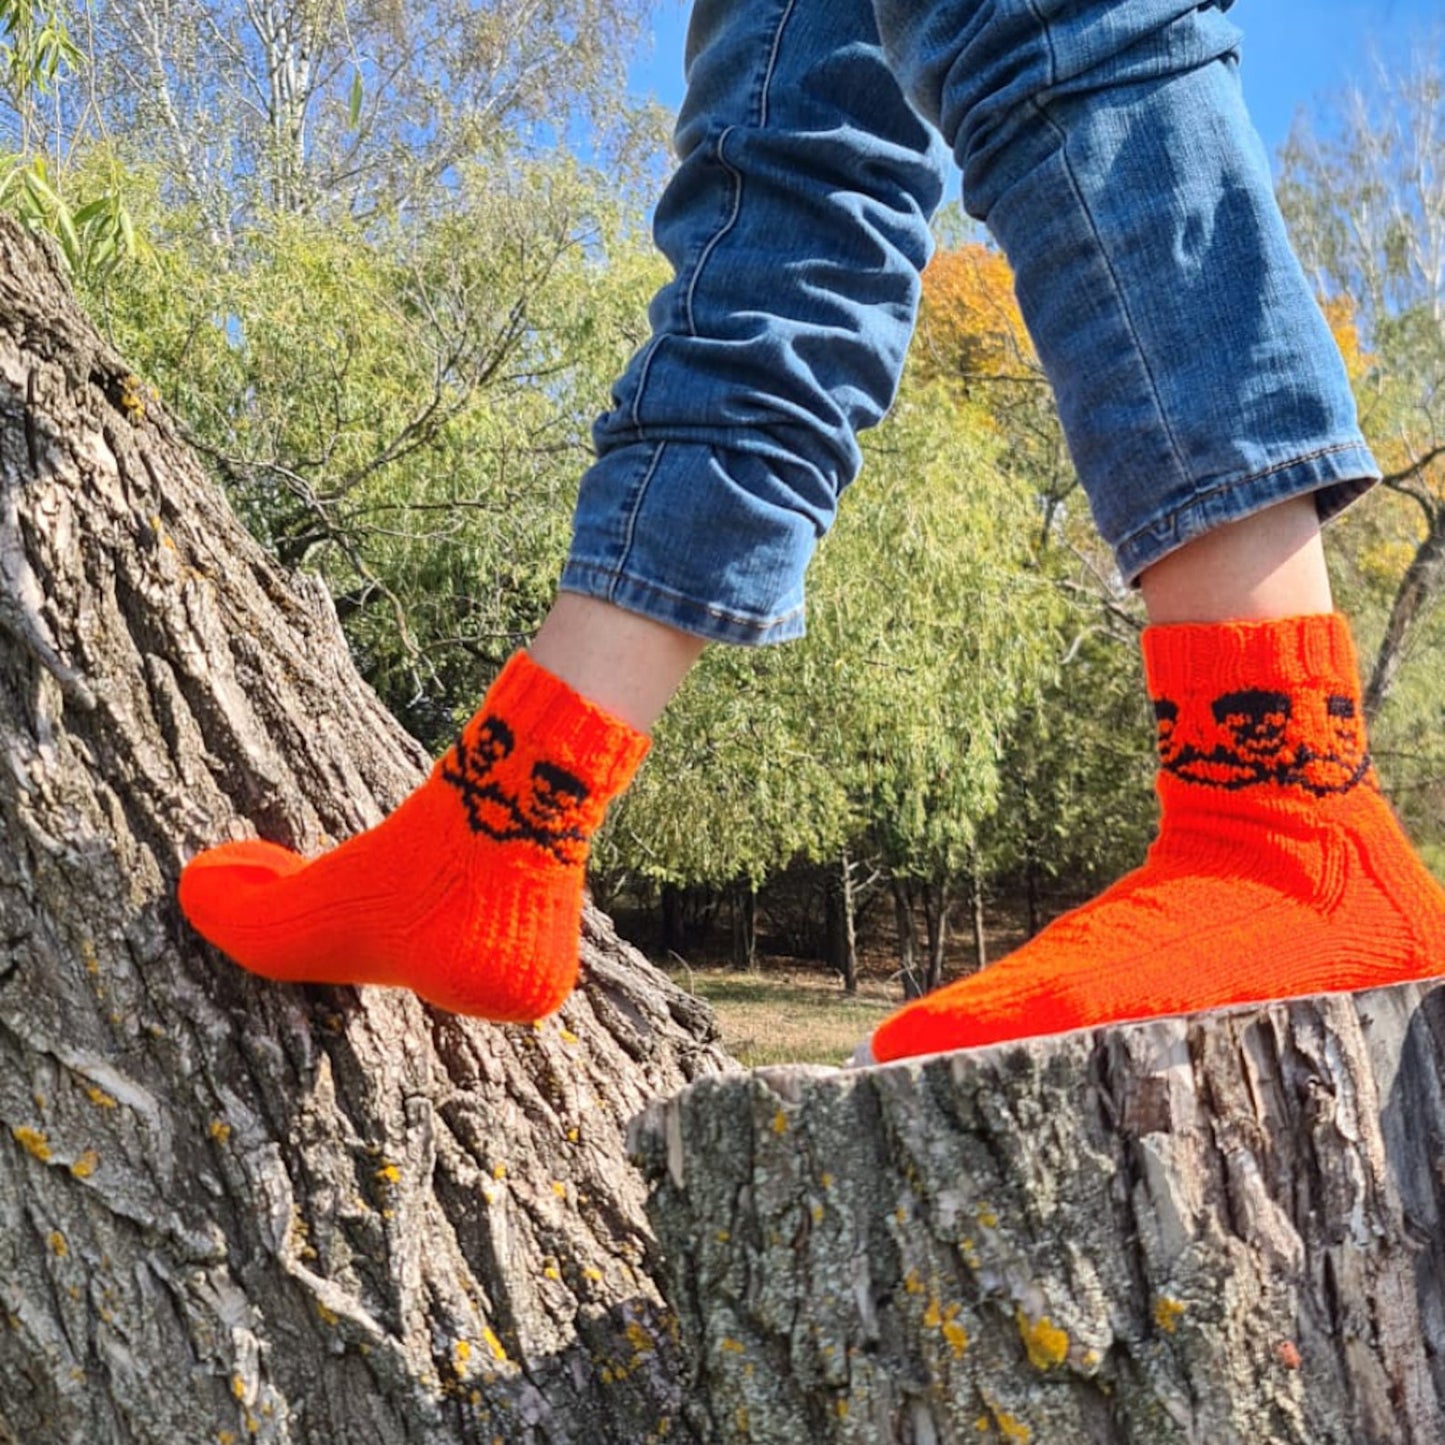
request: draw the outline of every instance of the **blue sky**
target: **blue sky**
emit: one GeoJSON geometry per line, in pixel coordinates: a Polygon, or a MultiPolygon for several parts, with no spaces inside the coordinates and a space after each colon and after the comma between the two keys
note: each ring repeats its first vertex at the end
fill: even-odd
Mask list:
{"type": "MultiPolygon", "coordinates": [[[[1296,112],[1313,107],[1355,80],[1367,83],[1372,52],[1398,64],[1413,45],[1433,39],[1438,49],[1445,34],[1445,4],[1440,0],[1238,0],[1230,16],[1246,33],[1242,71],[1246,96],[1256,123],[1272,154],[1286,138],[1296,112]]],[[[632,69],[634,88],[675,109],[683,94],[682,63],[687,7],[683,0],[655,0],[653,17],[654,43],[652,54],[639,60],[632,69]]]]}

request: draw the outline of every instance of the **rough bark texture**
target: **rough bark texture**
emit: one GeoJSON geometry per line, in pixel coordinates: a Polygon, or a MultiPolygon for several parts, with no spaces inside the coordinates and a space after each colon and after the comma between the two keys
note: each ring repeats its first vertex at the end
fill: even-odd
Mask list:
{"type": "Polygon", "coordinates": [[[500,1028],[433,1014],[399,992],[283,988],[254,980],[199,945],[172,904],[180,864],[202,846],[255,832],[309,852],[378,820],[419,780],[427,760],[354,673],[325,593],[273,566],[241,530],[165,417],[74,308],[45,248],[0,222],[0,1443],[24,1445],[239,1442],[618,1442],[690,1440],[640,1179],[623,1155],[623,1123],[650,1098],[725,1065],[708,1014],[588,916],[585,985],[560,1016],[537,1028],[500,1028]]]}
{"type": "Polygon", "coordinates": [[[655,1185],[650,1211],[669,1262],[669,1290],[692,1361],[689,1422],[704,1442],[1106,1445],[1438,1445],[1445,1435],[1445,992],[1403,988],[1067,1037],[853,1073],[786,1067],[701,1081],[647,1111],[634,1127],[633,1149],[655,1185]]]}

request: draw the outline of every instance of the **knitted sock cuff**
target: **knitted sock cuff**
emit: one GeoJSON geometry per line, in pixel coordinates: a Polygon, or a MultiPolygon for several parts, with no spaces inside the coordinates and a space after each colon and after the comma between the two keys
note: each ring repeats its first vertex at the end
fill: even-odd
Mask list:
{"type": "Polygon", "coordinates": [[[1146,628],[1142,640],[1147,686],[1152,697],[1216,696],[1246,689],[1272,688],[1282,692],[1318,691],[1359,699],[1360,688],[1356,653],[1347,622],[1340,613],[1324,613],[1266,621],[1167,625],[1146,628]]]}

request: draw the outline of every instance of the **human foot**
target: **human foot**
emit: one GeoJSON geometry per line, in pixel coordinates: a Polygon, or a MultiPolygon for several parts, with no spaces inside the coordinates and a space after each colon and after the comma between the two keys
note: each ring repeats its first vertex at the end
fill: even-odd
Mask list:
{"type": "Polygon", "coordinates": [[[1149,628],[1144,637],[1146,672],[1159,724],[1161,827],[1145,864],[1089,904],[1060,918],[1025,946],[987,969],[905,1006],[875,1031],[870,1042],[877,1061],[1302,995],[1370,988],[1445,974],[1445,893],[1422,866],[1379,790],[1366,745],[1353,647],[1342,617],[1325,614],[1276,621],[1149,628]]]}
{"type": "Polygon", "coordinates": [[[457,742],[434,766],[429,778],[381,824],[311,861],[263,840],[229,843],[200,854],[181,874],[178,898],[189,921],[210,941],[250,971],[284,982],[404,985],[443,1009],[502,1021],[535,1020],[559,1007],[577,980],[580,915],[588,841],[611,798],[625,787],[648,748],[648,738],[587,701],[520,652],[507,665],[457,742]]]}

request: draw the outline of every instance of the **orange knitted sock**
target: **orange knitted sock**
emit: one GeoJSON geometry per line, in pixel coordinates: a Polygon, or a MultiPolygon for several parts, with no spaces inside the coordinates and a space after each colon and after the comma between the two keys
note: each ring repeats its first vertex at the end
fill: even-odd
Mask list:
{"type": "Polygon", "coordinates": [[[870,1045],[877,1061],[1273,999],[1368,988],[1445,974],[1445,893],[1421,865],[1379,789],[1366,746],[1353,647],[1342,617],[1318,615],[1267,622],[1156,627],[1144,633],[1146,673],[1158,720],[1161,829],[1143,866],[1000,962],[904,1007],[875,1031],[870,1045]]]}
{"type": "Polygon", "coordinates": [[[650,740],[586,700],[520,652],[510,660],[456,744],[434,765],[430,778],[379,825],[309,862],[286,849],[263,841],[228,843],[200,855],[184,869],[178,889],[182,909],[197,930],[248,970],[285,982],[404,985],[443,1009],[505,1021],[536,1020],[561,1005],[577,978],[580,916],[587,845],[611,797],[626,787],[650,740]]]}

